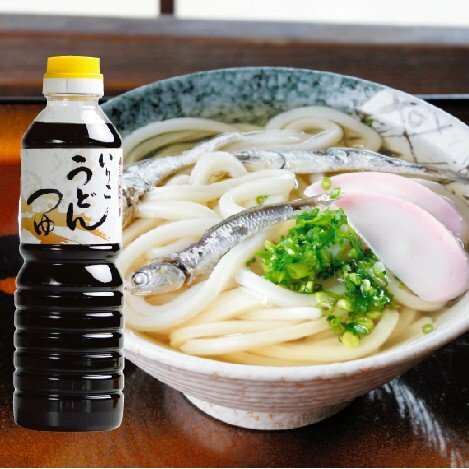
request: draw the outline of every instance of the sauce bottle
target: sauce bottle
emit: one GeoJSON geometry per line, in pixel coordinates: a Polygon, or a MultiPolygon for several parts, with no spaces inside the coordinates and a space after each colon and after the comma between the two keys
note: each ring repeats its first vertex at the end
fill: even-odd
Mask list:
{"type": "Polygon", "coordinates": [[[121,234],[120,179],[122,163],[121,138],[98,105],[98,100],[103,94],[103,78],[98,57],[49,57],[43,87],[48,105],[35,119],[23,137],[21,157],[20,248],[24,263],[17,277],[15,325],[14,383],[15,389],[13,400],[15,422],[24,427],[40,430],[75,431],[108,430],[120,426],[123,408],[122,295],[122,279],[114,263],[120,248],[121,234]]]}

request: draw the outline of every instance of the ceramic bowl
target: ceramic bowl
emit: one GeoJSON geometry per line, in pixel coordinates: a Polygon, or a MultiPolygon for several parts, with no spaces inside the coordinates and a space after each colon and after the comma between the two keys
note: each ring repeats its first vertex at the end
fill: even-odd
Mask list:
{"type": "MultiPolygon", "coordinates": [[[[468,172],[469,128],[455,118],[417,98],[372,82],[331,73],[299,69],[262,67],[218,70],[193,74],[161,81],[134,90],[112,99],[102,106],[122,135],[151,122],[186,116],[206,117],[228,122],[264,123],[274,115],[292,108],[316,104],[329,106],[359,117],[382,135],[385,146],[400,153],[407,160],[440,164],[462,172],[468,172]]],[[[267,430],[296,428],[322,420],[339,411],[355,398],[385,383],[415,365],[430,353],[469,329],[469,294],[442,314],[433,332],[401,347],[366,358],[343,363],[297,367],[266,367],[231,364],[188,355],[159,346],[126,329],[125,336],[126,357],[149,374],[181,392],[202,411],[225,422],[242,427],[267,430]]],[[[469,197],[468,186],[448,187],[455,190],[469,197]]]]}

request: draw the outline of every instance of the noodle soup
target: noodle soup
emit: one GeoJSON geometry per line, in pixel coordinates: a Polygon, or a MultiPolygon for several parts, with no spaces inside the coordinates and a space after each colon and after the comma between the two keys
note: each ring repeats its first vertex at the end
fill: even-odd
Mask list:
{"type": "MultiPolygon", "coordinates": [[[[431,298],[412,290],[370,246],[369,239],[363,240],[354,223],[347,223],[347,206],[341,210],[339,193],[336,205],[319,206],[312,219],[301,215],[264,227],[241,241],[221,256],[214,266],[177,289],[143,296],[125,293],[126,327],[157,343],[185,353],[235,363],[271,366],[296,366],[339,362],[365,357],[412,341],[437,327],[440,313],[456,297],[448,292],[445,298],[431,298]],[[322,244],[320,255],[329,259],[319,270],[317,259],[311,264],[302,261],[304,257],[319,246],[324,236],[333,234],[341,240],[341,254],[335,252],[338,244],[322,244]],[[360,282],[354,294],[346,283],[352,279],[360,282]],[[310,251],[298,251],[307,242],[312,243],[310,251]],[[359,306],[359,300],[368,299],[368,304],[359,306]],[[375,289],[367,298],[365,289],[375,289]],[[282,268],[273,261],[282,259],[282,268]],[[313,230],[323,222],[324,229],[313,230]]],[[[338,167],[332,171],[297,172],[289,167],[285,156],[340,147],[383,152],[381,136],[372,128],[353,117],[330,108],[316,106],[291,110],[274,117],[261,127],[250,124],[230,124],[199,118],[179,118],[152,124],[129,135],[125,141],[126,163],[181,154],[226,132],[242,133],[242,137],[199,154],[194,162],[168,175],[136,206],[134,219],[124,230],[123,252],[118,262],[125,276],[157,259],[165,259],[194,245],[209,230],[250,208],[282,204],[316,194],[333,191],[335,178],[342,168],[338,167]],[[279,167],[258,167],[246,163],[246,158],[271,156],[271,151],[285,159],[279,167]]],[[[404,202],[426,207],[429,226],[440,230],[438,216],[454,221],[457,235],[447,234],[451,239],[462,238],[465,242],[467,209],[464,202],[445,190],[442,184],[408,175],[374,178],[382,188],[416,199],[404,202]],[[460,215],[461,225],[446,205],[428,215],[440,202],[441,196],[460,215]]],[[[410,217],[425,210],[406,206],[410,217]]],[[[354,178],[341,182],[353,188],[354,178]]],[[[212,250],[217,251],[224,242],[221,238],[212,250]]],[[[385,252],[393,265],[400,262],[385,252]]],[[[409,278],[415,278],[415,272],[409,272],[409,278]]],[[[310,215],[316,208],[303,212],[310,215]]]]}

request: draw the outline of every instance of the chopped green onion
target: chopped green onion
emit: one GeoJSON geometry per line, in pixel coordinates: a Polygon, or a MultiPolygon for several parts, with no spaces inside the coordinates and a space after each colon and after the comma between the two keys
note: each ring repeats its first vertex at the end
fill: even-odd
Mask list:
{"type": "Polygon", "coordinates": [[[433,324],[429,323],[426,324],[422,326],[422,330],[424,334],[428,334],[432,332],[434,329],[434,328],[433,324]]]}
{"type": "Polygon", "coordinates": [[[265,201],[269,196],[270,195],[258,195],[255,200],[256,200],[257,205],[263,205],[265,201]]]}
{"type": "Polygon", "coordinates": [[[275,244],[268,240],[266,240],[265,243],[265,248],[268,250],[274,250],[276,246],[275,244]]]}
{"type": "Polygon", "coordinates": [[[380,261],[376,262],[375,263],[373,266],[374,271],[377,273],[385,272],[386,269],[384,264],[380,261]]]}
{"type": "Polygon", "coordinates": [[[371,311],[367,313],[367,315],[370,319],[377,320],[381,319],[382,313],[381,311],[371,311]]]}
{"type": "Polygon", "coordinates": [[[357,259],[358,257],[358,253],[356,249],[353,248],[348,251],[347,256],[350,259],[357,259]]]}
{"type": "Polygon", "coordinates": [[[321,182],[321,186],[323,190],[328,191],[331,187],[332,182],[330,178],[328,177],[324,177],[321,182]]]}
{"type": "Polygon", "coordinates": [[[344,211],[340,209],[322,209],[316,208],[308,212],[304,212],[297,216],[295,226],[277,242],[266,241],[264,249],[257,252],[256,256],[263,271],[264,278],[285,288],[304,294],[315,294],[316,306],[320,308],[331,328],[349,346],[353,346],[362,337],[371,333],[380,319],[383,310],[393,302],[392,295],[387,288],[388,283],[385,267],[376,257],[366,244],[350,226],[344,211]],[[327,292],[323,282],[334,278],[341,286],[340,293],[327,292]],[[351,335],[357,338],[352,340],[351,335]]]}
{"type": "Polygon", "coordinates": [[[291,263],[293,264],[288,264],[286,267],[287,271],[292,278],[296,280],[299,279],[306,277],[309,273],[311,269],[305,264],[303,263],[291,263]]]}
{"type": "Polygon", "coordinates": [[[350,331],[345,331],[347,332],[344,332],[341,338],[342,343],[346,346],[350,348],[354,348],[358,346],[359,342],[359,337],[350,331]]]}
{"type": "Polygon", "coordinates": [[[374,324],[371,318],[370,318],[366,316],[362,316],[358,318],[357,317],[356,321],[358,324],[368,329],[368,330],[372,330],[374,328],[374,324]]]}
{"type": "Polygon", "coordinates": [[[316,293],[315,298],[316,296],[316,305],[321,308],[328,309],[332,309],[336,301],[336,299],[332,296],[333,295],[325,292],[326,291],[321,291],[316,293]]]}
{"type": "Polygon", "coordinates": [[[246,262],[246,266],[249,267],[255,263],[256,262],[256,258],[255,256],[251,258],[247,261],[246,262]]]}
{"type": "Polygon", "coordinates": [[[352,306],[348,300],[341,298],[343,299],[338,300],[336,304],[337,307],[343,309],[347,311],[351,311],[352,310],[352,306]]]}
{"type": "Polygon", "coordinates": [[[339,333],[341,332],[342,323],[340,317],[331,314],[326,316],[326,319],[329,324],[329,325],[334,332],[339,333]]]}
{"type": "Polygon", "coordinates": [[[336,187],[329,194],[332,200],[336,200],[340,197],[341,193],[341,189],[340,187],[336,187]]]}

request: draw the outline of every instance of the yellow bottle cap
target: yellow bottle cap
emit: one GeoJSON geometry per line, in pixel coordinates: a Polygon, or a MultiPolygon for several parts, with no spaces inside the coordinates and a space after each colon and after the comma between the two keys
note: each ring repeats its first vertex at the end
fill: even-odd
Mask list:
{"type": "Polygon", "coordinates": [[[69,78],[98,79],[103,79],[103,76],[100,72],[100,59],[95,57],[75,56],[57,56],[53,57],[49,57],[47,61],[47,70],[43,78],[61,78],[65,79],[69,78]]]}

